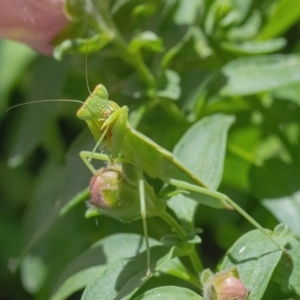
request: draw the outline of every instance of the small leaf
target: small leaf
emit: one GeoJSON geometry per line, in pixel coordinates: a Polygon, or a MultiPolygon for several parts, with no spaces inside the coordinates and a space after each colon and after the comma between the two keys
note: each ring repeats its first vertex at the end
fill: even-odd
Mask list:
{"type": "Polygon", "coordinates": [[[45,264],[41,258],[28,255],[25,258],[22,262],[21,267],[21,277],[24,288],[30,293],[33,294],[37,293],[43,284],[47,274],[47,268],[45,264]]]}
{"type": "Polygon", "coordinates": [[[156,52],[160,52],[164,50],[163,49],[162,39],[157,36],[154,32],[150,31],[145,31],[135,36],[134,37],[130,42],[128,46],[128,50],[132,53],[138,53],[142,47],[156,52]]]}
{"type": "Polygon", "coordinates": [[[189,197],[182,194],[178,194],[180,195],[173,196],[168,202],[167,200],[167,206],[172,210],[173,210],[176,215],[176,216],[180,221],[183,226],[191,230],[193,229],[194,225],[194,219],[195,213],[198,208],[199,204],[196,200],[189,198],[189,197]]]}
{"type": "Polygon", "coordinates": [[[262,202],[265,207],[280,221],[288,225],[295,235],[300,236],[300,191],[299,191],[291,195],[285,197],[272,199],[264,199],[262,202]]]}
{"type": "Polygon", "coordinates": [[[193,285],[197,288],[199,289],[200,287],[199,279],[198,277],[194,275],[194,273],[188,270],[178,257],[175,257],[171,260],[165,265],[160,269],[160,272],[179,278],[193,285]]]}
{"type": "Polygon", "coordinates": [[[202,9],[204,9],[204,3],[201,1],[195,0],[192,0],[188,1],[179,1],[178,6],[174,15],[174,22],[179,25],[190,25],[194,23],[197,19],[197,15],[201,12],[202,9]]]}
{"type": "Polygon", "coordinates": [[[238,27],[235,26],[230,29],[228,33],[228,40],[231,41],[248,41],[256,37],[257,33],[258,33],[261,26],[262,20],[261,12],[255,9],[247,19],[245,23],[238,27]]]}
{"type": "Polygon", "coordinates": [[[164,89],[157,92],[157,96],[164,98],[168,98],[174,100],[178,100],[181,94],[180,81],[181,79],[178,73],[172,70],[165,70],[164,74],[165,76],[166,85],[164,89]]]}
{"type": "Polygon", "coordinates": [[[106,34],[102,33],[99,34],[95,35],[91,38],[87,39],[78,38],[72,39],[68,39],[64,40],[61,44],[57,45],[54,50],[54,56],[57,60],[61,60],[65,54],[73,54],[82,53],[84,54],[99,51],[111,42],[111,37],[106,34]]]}
{"type": "Polygon", "coordinates": [[[171,286],[164,286],[166,287],[161,287],[153,289],[149,291],[148,291],[134,299],[135,300],[182,300],[186,299],[191,300],[203,300],[203,298],[199,295],[192,291],[188,289],[179,287],[171,286]]]}
{"type": "Polygon", "coordinates": [[[255,41],[240,43],[235,43],[225,42],[221,43],[221,47],[226,50],[233,53],[240,54],[262,54],[275,52],[283,48],[286,44],[286,40],[283,38],[280,38],[271,40],[263,41],[255,41]]]}

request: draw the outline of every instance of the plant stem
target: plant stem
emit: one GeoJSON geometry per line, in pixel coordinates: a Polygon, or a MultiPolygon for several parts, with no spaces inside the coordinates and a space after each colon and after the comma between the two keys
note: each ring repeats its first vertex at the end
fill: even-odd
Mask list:
{"type": "MultiPolygon", "coordinates": [[[[169,214],[164,210],[160,212],[159,217],[161,217],[176,233],[182,240],[186,240],[186,233],[177,221],[169,214]]],[[[203,266],[201,261],[195,250],[195,246],[191,245],[190,250],[188,255],[196,273],[198,274],[199,272],[203,270],[203,266]]]]}
{"type": "Polygon", "coordinates": [[[112,18],[107,12],[105,5],[98,4],[97,6],[106,24],[103,27],[103,22],[99,22],[99,26],[101,29],[101,31],[105,31],[109,36],[112,36],[114,44],[119,52],[121,57],[128,63],[132,65],[135,68],[142,79],[147,85],[149,96],[153,95],[153,91],[155,90],[155,79],[150,71],[143,61],[143,60],[140,54],[130,52],[126,43],[120,34],[112,18]]]}

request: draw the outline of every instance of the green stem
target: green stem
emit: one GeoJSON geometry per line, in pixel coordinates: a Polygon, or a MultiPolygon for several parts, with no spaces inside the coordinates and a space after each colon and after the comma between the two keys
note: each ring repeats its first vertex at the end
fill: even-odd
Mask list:
{"type": "MultiPolygon", "coordinates": [[[[161,217],[176,233],[183,241],[186,237],[186,233],[177,221],[169,214],[164,210],[160,212],[159,217],[161,217]]],[[[203,270],[203,266],[201,261],[195,250],[195,246],[191,245],[193,247],[191,247],[188,255],[193,266],[195,271],[197,274],[203,270]]]]}
{"type": "Polygon", "coordinates": [[[151,95],[153,94],[153,90],[155,90],[155,79],[151,72],[145,64],[140,55],[133,53],[129,51],[126,43],[120,34],[113,20],[104,5],[98,4],[97,8],[98,7],[102,17],[106,24],[104,27],[103,22],[99,22],[99,27],[110,36],[112,36],[114,44],[118,50],[121,56],[125,61],[133,66],[137,71],[140,76],[147,85],[148,89],[148,93],[151,95]]]}

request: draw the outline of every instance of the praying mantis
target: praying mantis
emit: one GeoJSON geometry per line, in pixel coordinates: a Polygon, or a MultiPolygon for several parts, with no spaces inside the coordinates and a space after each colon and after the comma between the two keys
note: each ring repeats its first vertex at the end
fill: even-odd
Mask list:
{"type": "Polygon", "coordinates": [[[210,202],[204,204],[217,208],[235,209],[241,214],[275,244],[277,248],[285,252],[287,251],[276,242],[268,232],[248,214],[232,200],[228,196],[213,190],[209,189],[203,181],[185,167],[172,153],[161,147],[153,141],[131,127],[128,121],[128,106],[119,107],[115,102],[108,100],[108,93],[105,87],[99,83],[77,112],[77,117],[86,122],[97,144],[92,151],[84,151],[80,152],[80,156],[94,176],[97,172],[91,163],[92,159],[102,160],[110,162],[127,163],[131,164],[135,169],[138,179],[138,186],[140,206],[140,213],[143,223],[147,254],[147,275],[151,275],[150,264],[150,249],[148,241],[148,235],[146,217],[147,219],[147,210],[145,200],[145,184],[144,173],[153,178],[158,178],[166,184],[184,190],[210,196],[210,202]],[[96,152],[99,146],[104,147],[107,153],[100,153],[96,152]]]}

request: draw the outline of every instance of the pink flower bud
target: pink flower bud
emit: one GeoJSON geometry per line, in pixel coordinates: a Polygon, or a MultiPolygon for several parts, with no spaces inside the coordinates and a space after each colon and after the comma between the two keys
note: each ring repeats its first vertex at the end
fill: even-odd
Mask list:
{"type": "Polygon", "coordinates": [[[217,292],[218,296],[220,300],[245,300],[248,294],[248,290],[247,290],[242,282],[237,278],[231,276],[222,281],[218,287],[217,292]]]}
{"type": "MultiPolygon", "coordinates": [[[[134,167],[130,164],[125,163],[122,165],[111,163],[106,167],[99,169],[90,182],[90,193],[91,197],[90,204],[102,214],[110,216],[124,222],[129,222],[141,217],[139,192],[138,189],[137,178],[134,167]]],[[[147,212],[147,216],[152,216],[157,214],[161,209],[165,209],[165,202],[162,200],[158,200],[150,186],[145,181],[145,195],[147,212]]]]}
{"type": "Polygon", "coordinates": [[[55,36],[59,33],[68,22],[66,17],[63,12],[65,0],[0,0],[0,38],[10,39],[24,43],[28,45],[37,51],[48,55],[52,54],[53,48],[51,42],[55,36]]]}
{"type": "Polygon", "coordinates": [[[249,294],[249,292],[243,283],[239,278],[239,274],[237,268],[233,268],[233,269],[214,274],[208,269],[204,270],[201,274],[201,282],[203,286],[203,295],[205,300],[246,300],[249,294]]]}

